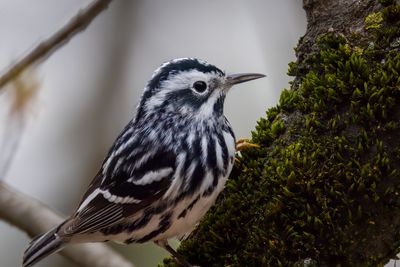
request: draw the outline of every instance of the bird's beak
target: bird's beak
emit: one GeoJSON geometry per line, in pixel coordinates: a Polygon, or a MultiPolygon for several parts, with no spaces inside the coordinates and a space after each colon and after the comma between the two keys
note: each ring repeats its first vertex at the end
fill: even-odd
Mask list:
{"type": "Polygon", "coordinates": [[[255,73],[241,73],[239,74],[231,74],[227,76],[227,85],[229,86],[233,86],[233,85],[249,81],[265,77],[266,75],[255,73]]]}

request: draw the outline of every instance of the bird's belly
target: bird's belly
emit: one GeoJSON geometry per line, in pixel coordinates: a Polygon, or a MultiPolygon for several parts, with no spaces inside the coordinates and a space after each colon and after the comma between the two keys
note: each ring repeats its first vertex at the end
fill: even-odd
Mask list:
{"type": "Polygon", "coordinates": [[[149,241],[164,240],[176,237],[180,237],[191,232],[196,224],[198,223],[208,210],[214,203],[218,194],[217,192],[209,196],[200,198],[193,205],[189,210],[188,207],[196,198],[185,199],[183,200],[175,206],[169,220],[170,224],[168,228],[163,231],[161,231],[156,235],[150,239],[141,241],[142,238],[149,235],[153,232],[160,228],[163,219],[163,215],[172,211],[168,210],[164,213],[153,215],[146,226],[131,232],[125,232],[116,234],[111,236],[105,237],[103,239],[111,240],[118,243],[140,243],[149,241]]]}
{"type": "MultiPolygon", "coordinates": [[[[225,186],[228,176],[221,176],[218,180],[215,190],[209,195],[204,195],[204,191],[201,190],[199,195],[193,196],[192,198],[184,200],[177,205],[175,209],[174,218],[173,222],[168,230],[162,234],[158,236],[155,240],[159,240],[171,238],[176,237],[182,237],[188,234],[192,231],[194,227],[202,218],[210,208],[214,204],[216,199],[225,186]]],[[[233,160],[228,163],[227,175],[229,175],[233,165],[233,160]]],[[[206,184],[208,183],[205,181],[203,182],[206,184]]]]}
{"type": "Polygon", "coordinates": [[[181,237],[191,232],[196,224],[197,224],[214,203],[218,195],[224,187],[227,177],[220,177],[216,190],[211,195],[204,196],[202,192],[189,198],[185,198],[174,206],[159,214],[154,214],[150,217],[148,222],[142,227],[129,232],[129,222],[134,221],[143,216],[143,214],[138,214],[134,217],[131,217],[129,221],[125,221],[124,225],[127,225],[123,232],[115,233],[102,237],[100,241],[109,240],[119,243],[141,243],[149,241],[164,240],[176,237],[181,237]],[[168,227],[161,229],[164,223],[168,223],[168,227]],[[163,220],[170,214],[167,222],[163,220]]]}
{"type": "MultiPolygon", "coordinates": [[[[227,168],[225,174],[227,176],[220,176],[214,191],[210,195],[204,194],[211,184],[212,177],[207,177],[203,182],[198,195],[195,195],[190,198],[183,200],[173,209],[174,211],[171,221],[171,226],[164,232],[157,236],[154,240],[163,240],[175,237],[181,237],[191,232],[196,224],[199,222],[213,204],[220,193],[223,189],[233,166],[234,156],[234,149],[229,148],[229,159],[227,168]]],[[[233,138],[232,141],[234,145],[233,138]]]]}
{"type": "Polygon", "coordinates": [[[176,208],[176,212],[174,213],[172,222],[170,227],[168,230],[156,237],[156,240],[162,240],[171,238],[175,237],[179,237],[191,232],[196,224],[198,223],[208,210],[213,204],[215,200],[215,196],[210,196],[206,198],[199,198],[190,210],[188,207],[193,200],[189,201],[182,201],[182,203],[178,204],[176,208]]]}

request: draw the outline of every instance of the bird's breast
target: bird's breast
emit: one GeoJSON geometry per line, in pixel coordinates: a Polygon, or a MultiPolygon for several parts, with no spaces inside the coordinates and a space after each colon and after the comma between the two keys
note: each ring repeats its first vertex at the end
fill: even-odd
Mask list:
{"type": "MultiPolygon", "coordinates": [[[[195,224],[198,223],[208,210],[214,203],[217,197],[224,187],[233,166],[235,151],[235,138],[231,130],[230,129],[217,132],[211,132],[205,133],[200,137],[196,138],[192,136],[189,139],[191,143],[189,154],[192,154],[184,159],[196,162],[196,166],[186,172],[190,175],[185,179],[186,187],[189,191],[186,198],[179,202],[175,209],[175,223],[165,235],[180,232],[180,233],[190,231],[195,224]]],[[[187,166],[194,166],[193,163],[187,166]]]]}

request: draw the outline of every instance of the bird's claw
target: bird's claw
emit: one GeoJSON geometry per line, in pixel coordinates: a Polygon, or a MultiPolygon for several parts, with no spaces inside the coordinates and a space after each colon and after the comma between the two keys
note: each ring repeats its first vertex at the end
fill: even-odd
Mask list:
{"type": "MultiPolygon", "coordinates": [[[[236,152],[238,152],[252,148],[259,148],[261,147],[257,144],[251,143],[249,139],[243,138],[241,138],[236,141],[236,152]]],[[[236,157],[235,158],[235,163],[240,163],[240,153],[237,153],[236,157]]]]}
{"type": "Polygon", "coordinates": [[[257,144],[251,143],[249,139],[243,138],[242,138],[236,141],[236,151],[239,152],[243,150],[245,150],[251,148],[257,148],[261,147],[257,144]]]}

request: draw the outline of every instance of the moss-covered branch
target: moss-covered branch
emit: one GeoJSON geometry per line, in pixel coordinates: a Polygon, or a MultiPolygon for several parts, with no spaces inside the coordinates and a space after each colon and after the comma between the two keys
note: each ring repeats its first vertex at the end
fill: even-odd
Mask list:
{"type": "MultiPolygon", "coordinates": [[[[187,240],[182,243],[179,250],[190,262],[203,266],[305,266],[381,266],[400,251],[400,33],[400,4],[393,0],[345,0],[309,0],[304,2],[309,24],[306,35],[300,40],[297,50],[298,61],[290,64],[289,74],[295,77],[290,90],[283,90],[279,105],[268,110],[266,118],[261,118],[253,134],[253,141],[260,144],[261,148],[247,151],[233,172],[225,190],[215,206],[187,240]]],[[[166,259],[165,266],[175,266],[174,261],[166,259]]]]}

